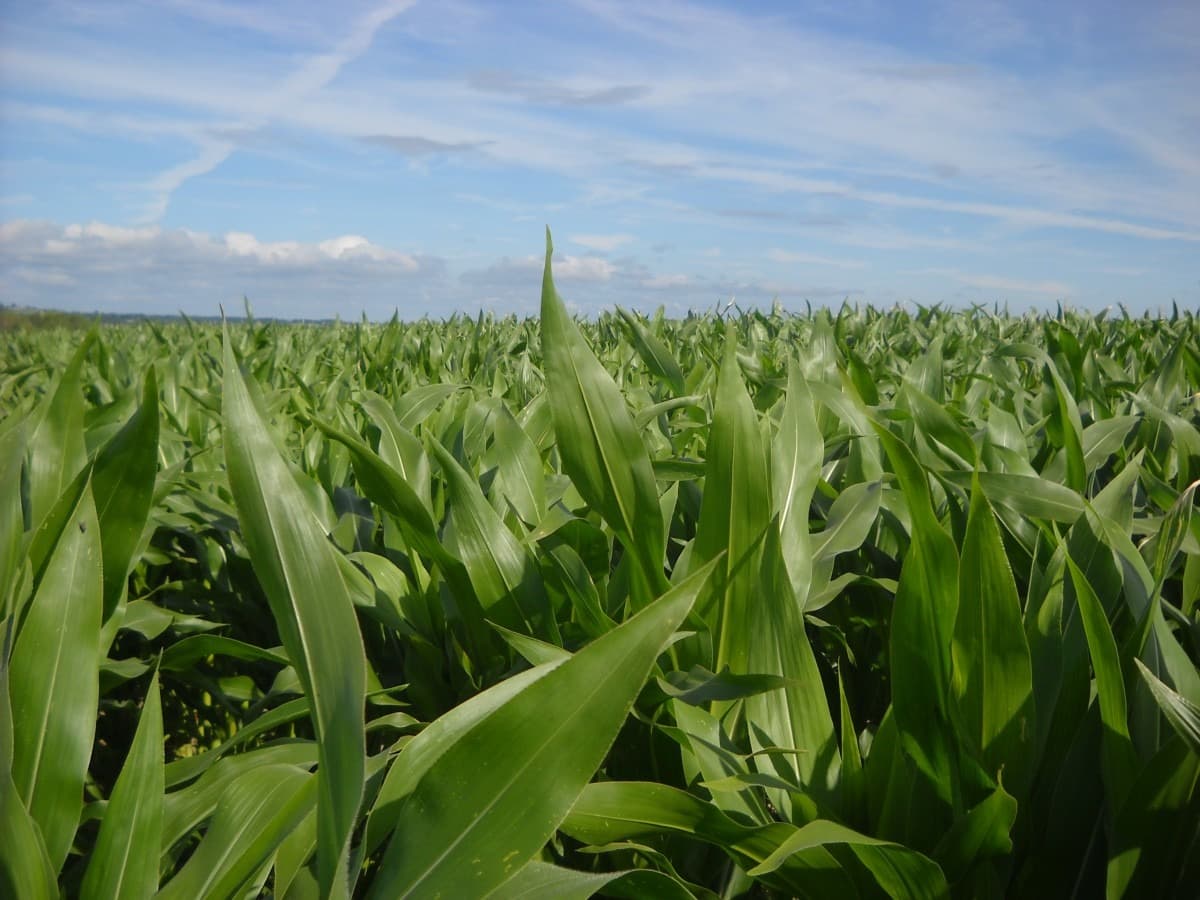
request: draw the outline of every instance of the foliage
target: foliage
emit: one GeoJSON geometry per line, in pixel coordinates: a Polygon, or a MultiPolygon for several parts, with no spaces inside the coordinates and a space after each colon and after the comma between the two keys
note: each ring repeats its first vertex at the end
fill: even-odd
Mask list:
{"type": "Polygon", "coordinates": [[[628,312],[572,321],[552,283],[548,252],[540,320],[470,318],[350,325],[161,323],[0,333],[0,478],[0,895],[9,896],[349,897],[828,897],[1171,896],[1200,877],[1200,520],[1193,508],[1200,467],[1200,346],[1194,314],[1142,319],[1064,311],[1053,317],[941,308],[641,316],[628,312]]]}

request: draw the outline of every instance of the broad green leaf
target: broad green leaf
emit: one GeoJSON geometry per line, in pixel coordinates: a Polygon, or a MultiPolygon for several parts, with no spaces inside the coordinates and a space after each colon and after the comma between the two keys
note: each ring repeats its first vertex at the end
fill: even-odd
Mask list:
{"type": "Polygon", "coordinates": [[[288,765],[259,766],[243,774],[228,785],[200,844],[184,866],[156,896],[162,900],[190,900],[200,898],[237,898],[284,839],[304,819],[317,801],[319,776],[288,765]]]}
{"type": "MultiPolygon", "coordinates": [[[[0,618],[8,617],[9,613],[10,594],[15,588],[23,562],[22,545],[24,541],[25,531],[20,485],[25,452],[23,422],[0,433],[0,484],[14,486],[0,494],[0,618]]],[[[15,606],[15,597],[11,601],[15,606]]]]}
{"type": "MultiPolygon", "coordinates": [[[[794,758],[756,758],[759,771],[775,771],[787,778],[794,777],[819,803],[832,801],[841,769],[837,738],[820,671],[807,636],[803,611],[791,588],[780,545],[779,531],[769,528],[763,549],[762,591],[750,606],[750,632],[754,637],[749,646],[747,668],[754,673],[779,676],[786,682],[779,689],[748,697],[745,705],[752,746],[759,750],[770,745],[799,751],[794,758]]],[[[785,800],[778,796],[777,805],[785,800]]]]}
{"type": "Polygon", "coordinates": [[[151,896],[158,888],[158,855],[145,849],[156,847],[161,838],[163,813],[164,776],[162,715],[157,671],[151,681],[131,748],[105,811],[97,841],[81,887],[81,896],[85,898],[143,898],[151,896]]]}
{"type": "Polygon", "coordinates": [[[496,414],[495,429],[495,440],[492,449],[497,462],[499,490],[526,523],[535,524],[541,520],[546,508],[545,475],[542,460],[536,446],[530,439],[510,411],[502,406],[496,414]]]}
{"type": "Polygon", "coordinates": [[[420,440],[401,424],[395,413],[383,397],[368,390],[361,406],[380,431],[379,456],[399,473],[428,510],[432,511],[432,502],[430,494],[430,469],[428,460],[420,440]]]}
{"type": "Polygon", "coordinates": [[[900,900],[911,898],[949,898],[949,890],[940,867],[927,857],[902,845],[871,838],[831,821],[817,820],[803,826],[785,841],[764,861],[747,873],[752,876],[763,875],[777,870],[789,858],[805,850],[832,845],[846,845],[873,875],[879,887],[891,897],[900,900]]]}
{"type": "Polygon", "coordinates": [[[704,497],[697,526],[693,557],[697,563],[706,563],[724,555],[715,585],[715,604],[704,612],[716,645],[715,669],[729,668],[736,674],[747,674],[753,644],[758,637],[752,625],[753,605],[759,600],[761,590],[759,557],[762,537],[770,522],[771,497],[767,461],[755,411],[740,374],[735,334],[731,330],[726,332],[724,358],[719,378],[712,425],[708,436],[704,497]]]}
{"type": "Polygon", "coordinates": [[[890,642],[893,707],[903,746],[934,784],[943,800],[955,806],[959,804],[956,764],[951,760],[955,744],[948,717],[951,690],[951,646],[958,605],[958,554],[953,540],[934,515],[926,474],[909,449],[885,428],[874,426],[895,471],[912,516],[913,528],[910,545],[902,566],[893,612],[890,642]]]}
{"type": "Polygon", "coordinates": [[[91,753],[98,704],[99,635],[103,588],[99,526],[90,488],[86,485],[48,559],[44,574],[29,605],[12,652],[10,675],[14,743],[12,775],[19,796],[40,828],[52,868],[61,869],[72,844],[81,811],[84,782],[91,753]]]}
{"type": "Polygon", "coordinates": [[[1140,675],[1149,687],[1159,707],[1177,733],[1196,754],[1200,756],[1200,708],[1159,680],[1145,665],[1140,659],[1135,659],[1140,675]]]}
{"type": "Polygon", "coordinates": [[[781,547],[794,596],[802,608],[808,602],[812,569],[812,550],[808,523],[809,509],[820,472],[824,449],[822,436],[817,423],[811,396],[800,372],[799,363],[789,360],[788,385],[778,432],[770,447],[772,511],[778,518],[781,547]]]}
{"type": "Polygon", "coordinates": [[[1036,720],[1030,654],[1023,627],[1020,600],[998,526],[978,480],[972,487],[970,513],[959,566],[959,602],[953,637],[953,691],[955,706],[969,741],[992,777],[1000,776],[1019,800],[1025,796],[1033,779],[1036,720]]]}
{"type": "Polygon", "coordinates": [[[371,891],[374,897],[481,896],[502,884],[540,850],[565,816],[607,752],[659,653],[687,614],[712,573],[712,566],[705,568],[621,626],[599,638],[515,695],[459,736],[432,764],[399,808],[397,824],[371,891]]]}
{"type": "Polygon", "coordinates": [[[844,686],[844,675],[839,667],[838,678],[840,721],[841,769],[840,774],[841,808],[846,819],[853,824],[866,822],[865,785],[861,751],[847,699],[844,686]]]}
{"type": "Polygon", "coordinates": [[[51,507],[87,462],[84,438],[84,408],[80,378],[82,365],[98,335],[93,329],[80,344],[51,391],[31,417],[27,439],[27,469],[29,485],[30,521],[36,527],[45,518],[51,507]]]}
{"type": "Polygon", "coordinates": [[[1018,813],[1018,801],[1002,787],[997,787],[992,793],[958,819],[939,844],[933,855],[952,884],[965,878],[975,866],[987,860],[1002,859],[1012,853],[1013,843],[1010,834],[1018,813]]]}
{"type": "Polygon", "coordinates": [[[372,854],[395,828],[405,800],[412,794],[428,770],[457,742],[535,681],[545,676],[560,663],[552,662],[529,669],[504,680],[458,705],[431,723],[408,743],[389,770],[378,793],[368,819],[365,839],[366,851],[372,854]]]}
{"type": "Polygon", "coordinates": [[[531,634],[541,631],[544,627],[546,601],[533,561],[487,501],[476,482],[435,439],[432,447],[446,481],[456,554],[465,566],[484,614],[505,626],[531,634]]]}
{"type": "Polygon", "coordinates": [[[1100,601],[1075,561],[1068,556],[1067,561],[1090,651],[1104,732],[1101,748],[1106,786],[1111,798],[1110,811],[1119,808],[1127,794],[1138,768],[1138,763],[1128,729],[1126,694],[1116,642],[1100,601]]]}
{"type": "Polygon", "coordinates": [[[253,403],[227,335],[225,341],[223,407],[226,463],[242,533],[289,657],[296,668],[309,699],[320,751],[318,806],[318,869],[323,893],[339,898],[350,894],[346,866],[364,780],[365,750],[363,707],[366,682],[364,653],[353,607],[327,535],[313,515],[293,475],[269,434],[269,425],[253,403]]]}
{"type": "Polygon", "coordinates": [[[1083,494],[1086,488],[1087,470],[1083,455],[1081,419],[1077,405],[1070,392],[1053,363],[1046,359],[1045,369],[1051,380],[1057,405],[1056,414],[1060,423],[1066,460],[1068,486],[1078,494],[1083,494]]]}
{"type": "Polygon", "coordinates": [[[97,454],[92,477],[92,487],[100,523],[104,578],[104,617],[106,621],[124,600],[127,579],[135,562],[134,555],[140,542],[152,504],[158,458],[159,427],[158,388],[153,367],[147,371],[141,406],[119,432],[97,454]]]}
{"type": "Polygon", "coordinates": [[[555,290],[551,269],[552,245],[548,229],[541,304],[541,325],[548,394],[563,468],[584,500],[604,518],[636,562],[647,587],[655,595],[664,588],[663,559],[665,540],[651,460],[617,385],[592,352],[555,290]]]}
{"type": "Polygon", "coordinates": [[[10,618],[0,622],[0,771],[0,895],[33,900],[48,900],[58,896],[55,868],[49,858],[40,830],[23,803],[12,779],[14,736],[10,702],[10,656],[14,621],[10,618]]]}
{"type": "MultiPolygon", "coordinates": [[[[318,753],[316,746],[310,741],[293,741],[274,744],[241,753],[223,756],[206,767],[194,782],[178,790],[171,790],[164,798],[164,808],[161,850],[165,859],[169,859],[174,845],[212,816],[229,785],[241,777],[257,771],[268,771],[273,765],[307,769],[316,764],[318,753]]],[[[166,786],[172,788],[172,767],[191,760],[183,759],[169,765],[166,772],[166,786]]]]}
{"type": "Polygon", "coordinates": [[[665,900],[693,900],[694,896],[684,885],[667,874],[649,869],[591,873],[573,870],[535,860],[530,862],[508,881],[487,895],[487,900],[587,900],[602,891],[604,896],[619,898],[661,898],[665,900]]]}
{"type": "MultiPolygon", "coordinates": [[[[594,845],[604,845],[617,841],[650,838],[662,834],[682,835],[719,847],[741,868],[748,870],[761,864],[798,830],[795,826],[781,822],[749,827],[736,821],[713,804],[679,789],[661,783],[613,781],[590,783],[581,794],[562,826],[564,832],[575,839],[594,845]]],[[[854,888],[836,860],[820,847],[816,856],[798,855],[783,860],[779,868],[762,876],[763,883],[788,895],[806,897],[843,896],[854,888]]]]}
{"type": "Polygon", "coordinates": [[[1181,738],[1173,738],[1132,778],[1125,802],[1116,815],[1109,844],[1106,895],[1111,900],[1118,898],[1185,896],[1192,894],[1196,882],[1185,883],[1180,877],[1194,851],[1200,812],[1200,757],[1181,738]]]}
{"type": "Polygon", "coordinates": [[[916,426],[925,436],[949,449],[961,461],[973,467],[977,461],[977,453],[974,441],[952,417],[943,406],[911,382],[905,382],[903,396],[908,403],[916,426]]]}
{"type": "Polygon", "coordinates": [[[667,348],[647,329],[641,323],[635,315],[624,309],[618,307],[617,312],[625,324],[631,343],[650,371],[658,378],[666,382],[676,396],[685,394],[684,377],[678,363],[667,348]]]}
{"type": "Polygon", "coordinates": [[[1080,496],[1069,488],[1035,475],[988,472],[945,472],[938,475],[960,486],[969,487],[973,479],[977,479],[986,497],[992,504],[1004,506],[1023,516],[1063,523],[1069,525],[1076,521],[1084,510],[1084,503],[1080,496]]]}

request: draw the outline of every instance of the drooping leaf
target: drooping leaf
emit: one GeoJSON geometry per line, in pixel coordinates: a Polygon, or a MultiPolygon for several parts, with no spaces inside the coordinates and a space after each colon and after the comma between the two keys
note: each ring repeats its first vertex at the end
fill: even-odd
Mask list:
{"type": "Polygon", "coordinates": [[[549,839],[605,756],[658,654],[691,608],[712,573],[712,565],[700,571],[621,626],[599,638],[526,687],[462,733],[436,758],[405,798],[371,893],[379,897],[482,896],[514,875],[549,839]]]}

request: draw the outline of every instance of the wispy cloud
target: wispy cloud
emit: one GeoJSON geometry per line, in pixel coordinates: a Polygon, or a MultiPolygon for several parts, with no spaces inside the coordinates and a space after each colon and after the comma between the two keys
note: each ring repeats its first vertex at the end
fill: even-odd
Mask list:
{"type": "Polygon", "coordinates": [[[514,72],[502,70],[484,70],[472,74],[468,79],[468,84],[476,90],[487,93],[512,96],[536,105],[555,105],[585,107],[615,106],[632,102],[648,96],[652,90],[648,84],[611,84],[602,82],[597,84],[577,86],[519,75],[514,72]]]}
{"type": "Polygon", "coordinates": [[[464,141],[458,142],[442,141],[415,135],[381,135],[366,135],[361,139],[367,143],[387,148],[405,156],[420,157],[469,153],[485,148],[490,141],[464,141]]]}
{"type": "Polygon", "coordinates": [[[180,222],[206,234],[255,234],[259,244],[317,247],[328,234],[372,234],[371,244],[449,261],[443,287],[510,299],[536,274],[541,224],[549,222],[576,252],[561,273],[599,298],[672,292],[672,298],[783,287],[785,297],[831,296],[840,291],[923,293],[933,300],[988,290],[1038,300],[1061,291],[1107,303],[1136,286],[1107,280],[1103,267],[1134,273],[1148,299],[1195,298],[1200,277],[1200,120],[1194,114],[1195,53],[1186,33],[1196,14],[1185,2],[1138,11],[1073,4],[1033,12],[994,0],[920,0],[902,13],[883,3],[748,6],[720,0],[570,0],[553,11],[452,0],[453,5],[355,0],[337,7],[203,0],[168,0],[162,4],[14,7],[0,36],[3,185],[25,197],[18,212],[62,223],[90,218],[130,225],[180,222]],[[303,192],[254,188],[272,181],[304,185],[303,192]]]}
{"type": "MultiPolygon", "coordinates": [[[[368,12],[354,21],[349,32],[328,52],[313,55],[267,93],[268,109],[288,109],[331,84],[343,68],[368,50],[378,31],[388,22],[412,7],[417,0],[389,0],[368,12]]],[[[189,180],[212,172],[236,150],[236,144],[231,141],[202,143],[199,155],[193,159],[170,168],[151,179],[145,186],[151,197],[141,221],[159,221],[166,213],[174,193],[189,180]]],[[[239,124],[226,132],[230,135],[238,130],[254,131],[262,128],[273,117],[268,114],[239,124]]],[[[192,4],[192,9],[222,16],[233,14],[230,8],[208,4],[192,4]]],[[[245,24],[250,20],[241,18],[238,23],[245,24]]]]}

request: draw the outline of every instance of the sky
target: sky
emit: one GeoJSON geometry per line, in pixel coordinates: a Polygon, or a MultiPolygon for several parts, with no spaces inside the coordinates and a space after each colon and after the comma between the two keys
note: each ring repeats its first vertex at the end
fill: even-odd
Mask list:
{"type": "Polygon", "coordinates": [[[209,315],[250,302],[256,315],[301,318],[445,317],[457,311],[537,314],[546,225],[554,233],[559,292],[582,315],[616,305],[678,314],[726,306],[998,304],[1013,309],[1200,308],[1200,3],[989,0],[742,2],[564,0],[554,3],[407,0],[327,2],[0,0],[0,302],[81,311],[209,315]]]}

